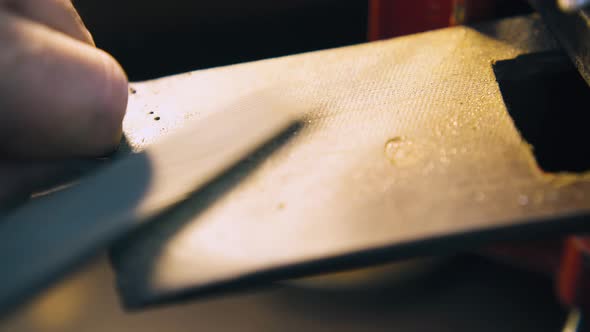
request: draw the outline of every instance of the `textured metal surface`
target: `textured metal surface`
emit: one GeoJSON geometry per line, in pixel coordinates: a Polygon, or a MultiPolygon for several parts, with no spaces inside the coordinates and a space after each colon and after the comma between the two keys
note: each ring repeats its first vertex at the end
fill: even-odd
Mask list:
{"type": "Polygon", "coordinates": [[[144,230],[125,241],[113,253],[118,286],[126,305],[135,307],[257,283],[345,267],[368,265],[386,260],[467,248],[494,239],[537,236],[543,232],[565,232],[583,227],[590,210],[590,182],[587,175],[545,174],[537,167],[530,147],[522,140],[506,109],[492,70],[492,61],[512,58],[520,54],[557,47],[537,19],[517,18],[475,28],[458,27],[375,43],[203,71],[136,84],[124,128],[132,148],[139,149],[182,124],[185,118],[203,116],[254,92],[267,90],[311,105],[313,111],[301,115],[307,120],[288,142],[268,156],[255,155],[144,230]],[[155,123],[151,111],[162,118],[155,123]]]}

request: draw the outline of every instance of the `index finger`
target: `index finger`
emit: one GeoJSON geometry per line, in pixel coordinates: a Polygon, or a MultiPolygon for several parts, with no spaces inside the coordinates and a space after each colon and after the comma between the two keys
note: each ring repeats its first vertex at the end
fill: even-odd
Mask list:
{"type": "Polygon", "coordinates": [[[119,142],[122,132],[122,119],[126,111],[128,88],[126,75],[118,63],[107,53],[34,22],[0,11],[0,107],[0,152],[3,158],[41,157],[46,158],[81,157],[103,155],[113,150],[119,142]]]}

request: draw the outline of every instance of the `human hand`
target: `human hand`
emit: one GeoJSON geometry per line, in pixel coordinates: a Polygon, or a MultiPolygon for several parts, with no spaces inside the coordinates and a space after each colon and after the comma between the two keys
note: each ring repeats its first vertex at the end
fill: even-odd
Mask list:
{"type": "Polygon", "coordinates": [[[0,0],[0,94],[0,207],[9,197],[32,190],[38,182],[59,172],[59,159],[103,156],[114,150],[120,140],[122,132],[122,121],[126,108],[128,93],[128,84],[126,76],[120,66],[111,56],[95,47],[92,38],[69,0],[0,0]]]}

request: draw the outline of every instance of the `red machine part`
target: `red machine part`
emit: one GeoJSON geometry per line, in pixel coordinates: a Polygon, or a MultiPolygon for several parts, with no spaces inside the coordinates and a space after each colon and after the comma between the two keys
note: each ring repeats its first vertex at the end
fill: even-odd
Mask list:
{"type": "Polygon", "coordinates": [[[585,317],[590,317],[590,236],[571,236],[561,240],[551,240],[539,242],[527,242],[516,244],[496,245],[481,252],[483,255],[498,259],[504,262],[522,267],[532,271],[553,277],[555,281],[556,294],[563,306],[570,309],[577,308],[583,313],[585,317]]]}
{"type": "Polygon", "coordinates": [[[368,36],[371,41],[437,29],[493,17],[496,0],[414,0],[410,1],[404,0],[369,0],[369,23],[368,36]]]}
{"type": "Polygon", "coordinates": [[[586,316],[590,313],[590,237],[586,236],[575,236],[567,238],[564,244],[562,254],[561,265],[556,277],[556,284],[559,297],[562,303],[569,307],[579,307],[586,316]]]}
{"type": "Polygon", "coordinates": [[[495,245],[480,252],[485,256],[497,259],[510,264],[525,268],[532,271],[550,276],[555,280],[556,294],[565,308],[579,308],[586,317],[590,317],[590,236],[571,236],[561,240],[551,240],[539,242],[527,242],[516,244],[495,245]]]}

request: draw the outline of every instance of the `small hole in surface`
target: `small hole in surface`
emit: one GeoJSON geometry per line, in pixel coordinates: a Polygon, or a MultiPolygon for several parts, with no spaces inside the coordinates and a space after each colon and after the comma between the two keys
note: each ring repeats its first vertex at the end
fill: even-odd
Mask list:
{"type": "Polygon", "coordinates": [[[150,114],[154,114],[154,112],[152,111],[150,112],[148,113],[150,114]]]}
{"type": "Polygon", "coordinates": [[[155,117],[154,119],[155,121],[159,121],[160,119],[160,117],[155,117]]]}
{"type": "Polygon", "coordinates": [[[560,52],[545,52],[519,56],[515,59],[495,62],[493,67],[505,104],[515,124],[525,140],[533,146],[533,151],[538,164],[545,172],[581,172],[590,170],[590,114],[590,88],[578,72],[568,57],[560,52]]]}

